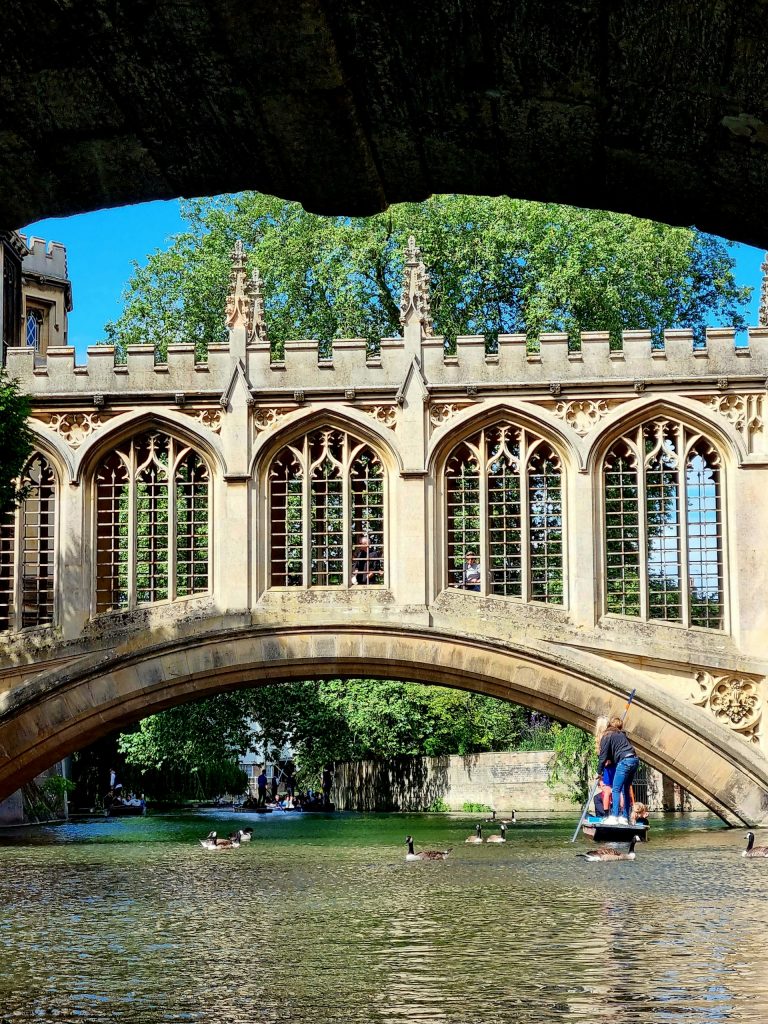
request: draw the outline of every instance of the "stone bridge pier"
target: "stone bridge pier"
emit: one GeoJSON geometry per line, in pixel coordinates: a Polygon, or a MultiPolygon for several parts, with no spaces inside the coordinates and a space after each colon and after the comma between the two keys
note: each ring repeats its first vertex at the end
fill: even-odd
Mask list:
{"type": "Polygon", "coordinates": [[[482,337],[460,337],[451,352],[431,328],[428,274],[413,240],[406,251],[401,305],[402,337],[383,339],[374,352],[364,339],[337,339],[327,355],[313,341],[288,341],[279,360],[270,346],[259,279],[247,277],[242,246],[234,250],[227,318],[230,339],[198,362],[192,345],[170,345],[165,363],[149,347],[131,346],[122,365],[107,345],[90,349],[82,367],[69,347],[50,345],[42,360],[22,348],[8,350],[9,369],[31,395],[35,449],[25,470],[27,497],[0,534],[0,799],[67,753],[147,714],[227,689],[303,678],[366,675],[450,685],[510,699],[589,728],[600,713],[620,710],[630,688],[638,692],[627,730],[645,761],[668,774],[730,823],[768,824],[768,745],[763,718],[768,670],[766,639],[768,432],[765,426],[768,328],[758,326],[737,342],[732,331],[713,327],[699,345],[688,331],[669,331],[659,345],[645,332],[627,331],[617,349],[603,333],[588,334],[574,347],[565,335],[502,336],[491,349],[482,337]]]}

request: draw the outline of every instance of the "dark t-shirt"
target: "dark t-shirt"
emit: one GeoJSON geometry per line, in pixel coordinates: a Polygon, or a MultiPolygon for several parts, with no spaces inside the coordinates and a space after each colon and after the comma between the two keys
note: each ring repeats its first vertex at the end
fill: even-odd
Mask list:
{"type": "Polygon", "coordinates": [[[617,765],[623,759],[637,755],[635,749],[622,731],[605,732],[601,741],[599,755],[598,774],[602,775],[606,762],[610,761],[613,766],[617,765]]]}
{"type": "Polygon", "coordinates": [[[263,773],[258,776],[257,781],[257,787],[260,789],[266,789],[267,785],[267,777],[265,773],[263,773]]]}

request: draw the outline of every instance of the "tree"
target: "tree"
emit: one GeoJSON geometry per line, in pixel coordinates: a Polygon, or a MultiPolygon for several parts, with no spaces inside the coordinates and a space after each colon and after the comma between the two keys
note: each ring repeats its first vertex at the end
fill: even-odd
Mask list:
{"type": "Polygon", "coordinates": [[[727,243],[692,229],[672,227],[619,214],[500,198],[441,195],[419,204],[401,204],[370,218],[324,217],[308,214],[299,205],[248,191],[237,195],[189,201],[181,205],[189,230],[176,236],[167,250],[151,253],[145,266],[134,265],[121,317],[105,326],[107,338],[122,356],[128,344],[153,344],[162,359],[169,343],[194,342],[201,358],[210,343],[225,341],[224,308],[230,265],[229,254],[237,237],[245,241],[251,268],[258,268],[266,282],[266,311],[271,339],[279,347],[287,338],[315,338],[327,345],[336,337],[366,337],[370,342],[399,333],[399,304],[404,248],[411,232],[416,237],[431,275],[432,309],[436,330],[451,342],[457,335],[480,333],[492,343],[499,333],[526,332],[532,339],[545,330],[565,330],[575,340],[579,330],[607,330],[617,340],[622,329],[650,329],[659,338],[662,329],[681,325],[700,331],[707,322],[724,322],[742,328],[750,289],[737,286],[727,243]]]}
{"type": "Polygon", "coordinates": [[[3,516],[13,508],[22,495],[18,483],[18,479],[31,450],[31,434],[27,425],[27,419],[30,409],[28,398],[20,393],[17,381],[9,378],[5,370],[0,368],[0,454],[0,516],[3,516]]]}

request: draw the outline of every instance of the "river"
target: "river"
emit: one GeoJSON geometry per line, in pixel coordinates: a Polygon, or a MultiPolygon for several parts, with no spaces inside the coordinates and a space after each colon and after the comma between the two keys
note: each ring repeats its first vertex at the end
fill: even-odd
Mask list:
{"type": "Polygon", "coordinates": [[[651,842],[638,848],[635,862],[594,865],[575,856],[593,845],[581,838],[572,846],[573,817],[533,817],[510,829],[507,845],[464,845],[478,817],[434,815],[239,815],[216,811],[193,815],[104,820],[0,832],[0,1022],[37,1021],[149,1024],[213,1021],[415,1024],[551,1024],[757,1022],[768,1018],[768,860],[743,860],[744,830],[727,830],[701,816],[652,820],[651,842]],[[255,828],[254,841],[226,854],[205,853],[196,841],[214,827],[222,835],[247,822],[255,828]],[[424,848],[455,847],[446,863],[405,863],[404,837],[410,831],[424,848]]]}

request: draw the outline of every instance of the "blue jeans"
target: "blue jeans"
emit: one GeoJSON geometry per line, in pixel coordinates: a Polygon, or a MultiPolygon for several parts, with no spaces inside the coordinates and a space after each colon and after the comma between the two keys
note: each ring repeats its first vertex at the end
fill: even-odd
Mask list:
{"type": "Polygon", "coordinates": [[[613,784],[611,811],[612,816],[618,816],[620,812],[620,800],[622,792],[624,793],[624,813],[628,818],[631,807],[630,787],[639,766],[639,759],[635,756],[630,756],[619,761],[616,766],[613,784]]]}

